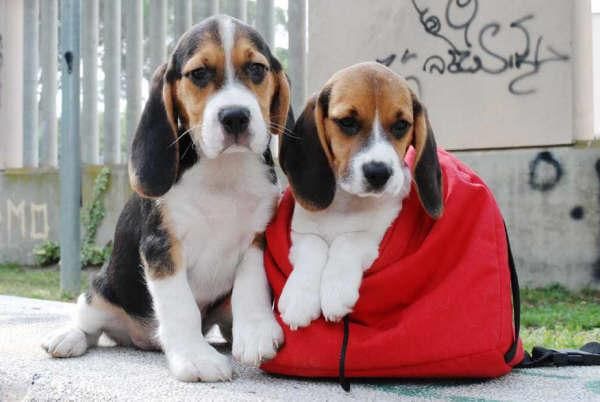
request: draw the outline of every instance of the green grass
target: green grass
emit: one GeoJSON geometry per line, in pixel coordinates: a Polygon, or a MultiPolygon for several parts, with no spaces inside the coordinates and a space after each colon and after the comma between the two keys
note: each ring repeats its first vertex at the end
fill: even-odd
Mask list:
{"type": "Polygon", "coordinates": [[[594,290],[584,290],[576,293],[570,292],[560,285],[554,285],[538,289],[521,289],[521,313],[522,332],[521,337],[527,350],[536,345],[541,345],[554,348],[578,348],[589,341],[600,341],[600,291],[594,290]]]}
{"type": "MultiPolygon", "coordinates": [[[[41,299],[65,301],[73,301],[79,294],[73,295],[61,292],[59,271],[56,267],[40,268],[24,268],[20,266],[11,264],[0,264],[0,294],[11,295],[41,299]]],[[[85,270],[82,273],[82,290],[87,289],[88,285],[88,281],[89,271],[85,270]]]]}
{"type": "MultiPolygon", "coordinates": [[[[530,351],[533,346],[538,345],[554,348],[578,348],[590,341],[600,341],[600,291],[589,290],[573,293],[558,285],[537,289],[521,289],[521,315],[522,331],[521,335],[526,349],[530,351]]],[[[60,291],[59,280],[59,273],[57,267],[43,268],[25,268],[15,265],[0,265],[0,294],[7,294],[40,299],[71,301],[78,295],[67,295],[60,291]]],[[[82,290],[87,288],[88,278],[91,271],[83,270],[82,275],[82,290]]]]}

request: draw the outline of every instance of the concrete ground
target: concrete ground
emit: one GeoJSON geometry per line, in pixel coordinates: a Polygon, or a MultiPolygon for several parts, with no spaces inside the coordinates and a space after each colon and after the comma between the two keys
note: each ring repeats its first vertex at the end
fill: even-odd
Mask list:
{"type": "Polygon", "coordinates": [[[381,383],[353,383],[351,393],[346,393],[333,381],[312,381],[277,378],[264,374],[257,369],[235,366],[236,376],[232,382],[213,384],[188,384],[179,382],[169,377],[163,354],[116,347],[101,347],[92,350],[82,357],[71,359],[51,359],[39,346],[44,334],[68,322],[72,304],[36,300],[0,295],[0,401],[23,400],[208,400],[212,401],[301,400],[357,400],[361,401],[398,400],[424,400],[481,401],[498,400],[531,401],[600,400],[600,367],[581,367],[516,370],[511,374],[497,380],[464,382],[450,381],[400,381],[381,383]]]}

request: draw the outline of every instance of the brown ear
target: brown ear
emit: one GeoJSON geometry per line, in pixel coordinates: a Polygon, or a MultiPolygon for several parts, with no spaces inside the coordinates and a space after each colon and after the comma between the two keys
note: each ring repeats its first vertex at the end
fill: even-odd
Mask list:
{"type": "Polygon", "coordinates": [[[286,126],[286,122],[288,117],[288,113],[290,109],[290,87],[288,79],[283,70],[274,73],[275,79],[275,89],[273,97],[271,101],[270,110],[271,133],[277,135],[281,134],[286,126]]]}
{"type": "Polygon", "coordinates": [[[434,136],[425,107],[424,107],[413,94],[413,108],[414,124],[413,145],[416,152],[413,175],[416,185],[421,203],[428,215],[436,219],[442,215],[443,211],[442,177],[439,163],[437,155],[437,148],[434,136]]]}
{"type": "Polygon", "coordinates": [[[176,140],[177,126],[177,119],[174,107],[174,97],[172,84],[167,82],[166,63],[155,70],[151,83],[150,93],[141,117],[132,143],[129,162],[129,173],[131,187],[142,197],[158,197],[166,193],[175,181],[178,168],[179,155],[178,144],[176,140]]]}
{"type": "Polygon", "coordinates": [[[323,118],[324,114],[322,108],[327,106],[319,98],[319,106],[314,96],[308,102],[304,110],[297,120],[292,134],[284,133],[281,139],[279,155],[279,162],[288,179],[296,200],[305,208],[309,210],[320,210],[328,207],[333,200],[335,194],[336,180],[324,148],[323,137],[323,118]]]}

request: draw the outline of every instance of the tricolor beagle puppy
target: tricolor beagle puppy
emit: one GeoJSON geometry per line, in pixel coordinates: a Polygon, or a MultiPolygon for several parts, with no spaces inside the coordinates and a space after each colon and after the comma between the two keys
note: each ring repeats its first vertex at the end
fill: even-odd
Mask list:
{"type": "Polygon", "coordinates": [[[341,70],[332,77],[318,94],[310,100],[296,123],[293,136],[283,137],[280,152],[280,163],[289,180],[296,202],[291,224],[291,246],[289,258],[294,268],[286,283],[277,305],[283,320],[293,329],[305,326],[322,314],[327,320],[337,321],[350,312],[357,301],[363,272],[369,268],[378,255],[379,245],[387,229],[400,212],[403,200],[409,193],[413,177],[422,204],[428,214],[437,219],[442,213],[441,173],[437,157],[435,140],[424,108],[409,88],[406,81],[386,67],[376,63],[363,63],[341,70]],[[416,149],[415,167],[412,174],[403,159],[410,144],[416,149]]]}
{"type": "Polygon", "coordinates": [[[96,343],[103,332],[120,344],[164,351],[173,375],[183,381],[213,381],[231,379],[232,371],[230,360],[207,343],[202,332],[214,321],[207,315],[219,301],[231,294],[233,356],[244,363],[257,364],[263,359],[273,358],[284,334],[273,316],[271,297],[263,266],[263,232],[274,211],[279,193],[269,148],[270,134],[284,131],[289,107],[289,85],[281,66],[255,29],[225,15],[208,19],[195,26],[182,36],[167,63],[154,73],[151,90],[132,144],[129,166],[131,183],[136,193],[129,199],[120,216],[114,238],[114,248],[109,262],[93,280],[89,292],[79,297],[74,324],[51,335],[42,345],[54,357],[79,356],[96,343]]]}

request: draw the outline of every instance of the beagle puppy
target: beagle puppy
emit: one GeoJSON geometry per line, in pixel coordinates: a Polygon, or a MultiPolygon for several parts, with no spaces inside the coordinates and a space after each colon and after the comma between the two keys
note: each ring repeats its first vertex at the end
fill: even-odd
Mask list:
{"type": "Polygon", "coordinates": [[[76,315],[72,325],[53,334],[43,343],[43,348],[54,357],[78,356],[97,343],[102,332],[121,345],[130,345],[143,349],[161,349],[165,352],[172,374],[182,381],[214,381],[231,379],[231,362],[204,339],[203,332],[216,320],[209,315],[211,311],[232,313],[232,355],[243,363],[255,365],[274,356],[284,335],[274,316],[269,288],[263,266],[263,232],[273,213],[279,194],[269,145],[271,133],[279,134],[284,130],[289,109],[289,85],[281,65],[259,34],[252,28],[233,18],[219,15],[197,24],[181,37],[167,63],[157,69],[152,80],[151,90],[132,143],[129,165],[130,181],[135,191],[120,214],[114,237],[114,248],[109,262],[91,282],[90,290],[78,298],[76,315]],[[230,304],[219,304],[231,294],[230,304]]]}
{"type": "Polygon", "coordinates": [[[283,321],[293,329],[306,326],[322,314],[327,321],[338,321],[351,311],[358,298],[362,276],[378,256],[379,245],[387,229],[399,214],[403,200],[409,193],[413,177],[423,207],[432,218],[440,217],[443,209],[441,175],[434,138],[425,109],[410,89],[405,80],[383,65],[372,62],[354,65],[335,74],[309,102],[296,123],[293,136],[283,137],[280,150],[280,163],[287,176],[296,202],[291,224],[291,247],[289,257],[294,268],[285,285],[277,305],[283,321]],[[412,174],[403,159],[410,144],[417,150],[412,174]]]}

